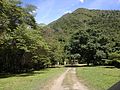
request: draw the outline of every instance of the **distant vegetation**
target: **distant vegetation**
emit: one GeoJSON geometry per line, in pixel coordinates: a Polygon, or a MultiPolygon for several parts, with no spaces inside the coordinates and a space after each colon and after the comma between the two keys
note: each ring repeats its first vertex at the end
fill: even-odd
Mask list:
{"type": "Polygon", "coordinates": [[[64,49],[68,58],[70,62],[77,59],[80,63],[87,63],[89,66],[89,63],[93,63],[93,65],[107,65],[105,64],[114,65],[117,67],[120,67],[120,26],[120,11],[116,10],[90,10],[82,8],[78,9],[72,13],[64,15],[64,16],[50,24],[48,25],[56,31],[60,32],[60,36],[62,40],[64,40],[66,44],[64,49]]]}
{"type": "Polygon", "coordinates": [[[79,63],[87,63],[88,65],[91,63],[94,65],[115,65],[116,67],[120,67],[120,15],[120,11],[114,10],[90,10],[82,8],[77,10],[70,14],[69,13],[65,15],[56,21],[53,22],[46,26],[47,25],[41,24],[36,24],[34,16],[34,12],[36,8],[36,7],[32,5],[28,5],[24,6],[23,3],[18,0],[1,0],[0,3],[0,73],[17,73],[26,72],[34,70],[37,70],[53,66],[57,64],[64,64],[64,61],[68,62],[66,63],[74,64],[74,60],[78,60],[79,63]]]}

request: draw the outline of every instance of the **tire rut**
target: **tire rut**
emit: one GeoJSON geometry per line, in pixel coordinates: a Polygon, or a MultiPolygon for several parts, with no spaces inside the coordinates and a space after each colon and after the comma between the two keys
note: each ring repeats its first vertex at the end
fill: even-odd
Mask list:
{"type": "Polygon", "coordinates": [[[55,80],[54,81],[52,87],[49,89],[47,90],[88,90],[88,88],[80,82],[79,81],[76,75],[76,68],[67,68],[67,70],[59,77],[55,80]]]}

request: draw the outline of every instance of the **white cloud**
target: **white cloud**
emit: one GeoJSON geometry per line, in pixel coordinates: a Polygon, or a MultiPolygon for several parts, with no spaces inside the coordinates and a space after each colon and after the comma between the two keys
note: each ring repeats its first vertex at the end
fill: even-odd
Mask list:
{"type": "Polygon", "coordinates": [[[32,13],[36,13],[36,10],[35,10],[33,11],[32,12],[32,13]]]}
{"type": "Polygon", "coordinates": [[[82,3],[84,3],[85,0],[78,0],[82,3]]]}
{"type": "Polygon", "coordinates": [[[70,10],[67,11],[65,11],[64,14],[71,13],[73,12],[70,10]]]}

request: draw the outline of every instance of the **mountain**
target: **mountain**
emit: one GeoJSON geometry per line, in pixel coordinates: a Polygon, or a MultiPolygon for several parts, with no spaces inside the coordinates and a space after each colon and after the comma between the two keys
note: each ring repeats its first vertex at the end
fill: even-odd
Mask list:
{"type": "Polygon", "coordinates": [[[91,10],[83,8],[80,8],[71,13],[68,13],[64,15],[60,18],[57,20],[53,22],[48,25],[49,26],[57,32],[61,32],[63,33],[59,35],[65,35],[63,36],[65,40],[69,40],[69,39],[73,33],[77,32],[79,30],[83,30],[89,28],[91,28],[101,32],[103,32],[103,34],[108,36],[112,39],[113,36],[115,40],[119,40],[118,39],[120,36],[120,11],[118,10],[91,10]]]}

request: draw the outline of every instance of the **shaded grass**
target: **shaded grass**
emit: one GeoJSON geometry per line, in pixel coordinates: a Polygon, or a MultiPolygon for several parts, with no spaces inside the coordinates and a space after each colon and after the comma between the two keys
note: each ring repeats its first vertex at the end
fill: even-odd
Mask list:
{"type": "Polygon", "coordinates": [[[55,78],[57,75],[61,74],[64,70],[64,68],[51,68],[47,69],[38,71],[33,71],[35,72],[21,74],[13,75],[10,76],[5,78],[4,76],[4,78],[0,78],[0,90],[41,90],[48,81],[55,78]]]}
{"type": "Polygon", "coordinates": [[[115,68],[113,67],[99,66],[97,67],[77,67],[77,76],[78,76],[80,80],[84,80],[83,83],[87,84],[88,87],[92,90],[106,90],[119,81],[120,81],[120,69],[115,68]]]}

